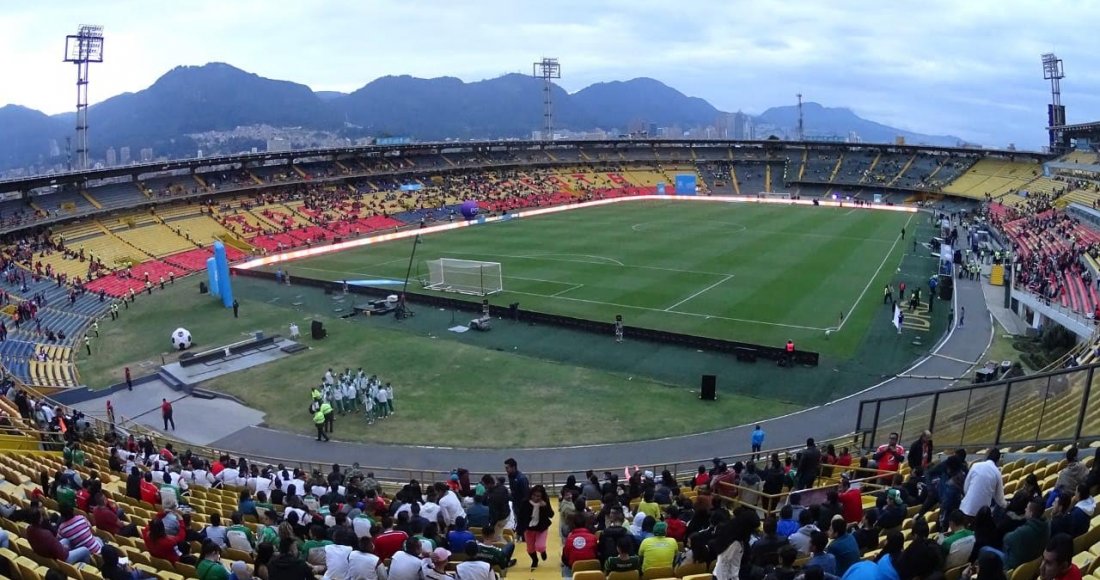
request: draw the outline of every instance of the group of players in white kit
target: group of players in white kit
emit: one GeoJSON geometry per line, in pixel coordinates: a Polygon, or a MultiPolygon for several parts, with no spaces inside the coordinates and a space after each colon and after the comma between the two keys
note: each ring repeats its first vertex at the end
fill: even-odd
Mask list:
{"type": "Polygon", "coordinates": [[[390,383],[383,384],[376,375],[367,376],[361,367],[356,373],[347,368],[343,373],[336,374],[331,368],[326,371],[319,387],[315,387],[312,392],[313,406],[319,407],[327,402],[334,412],[341,415],[358,413],[361,407],[369,424],[394,414],[394,390],[390,383]]]}

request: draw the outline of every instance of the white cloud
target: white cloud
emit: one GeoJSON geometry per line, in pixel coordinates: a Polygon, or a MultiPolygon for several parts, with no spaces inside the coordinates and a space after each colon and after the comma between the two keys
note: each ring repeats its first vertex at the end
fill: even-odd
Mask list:
{"type": "Polygon", "coordinates": [[[559,1],[493,0],[470,2],[373,0],[366,2],[326,0],[277,4],[255,0],[134,3],[120,0],[94,2],[61,1],[38,3],[5,3],[0,9],[0,79],[0,103],[18,103],[53,113],[74,109],[75,70],[61,61],[64,37],[85,22],[105,25],[107,62],[92,67],[90,93],[93,103],[121,92],[141,90],[175,65],[223,61],[264,76],[301,82],[319,90],[353,90],[382,74],[449,75],[473,81],[509,72],[530,72],[531,62],[545,55],[561,58],[566,90],[577,90],[593,82],[651,76],[727,110],[758,112],[770,106],[792,103],[796,92],[829,106],[847,106],[873,119],[928,133],[951,133],[992,144],[1042,145],[1047,87],[1042,80],[1038,54],[1053,50],[1066,60],[1065,100],[1071,121],[1100,117],[1100,73],[1090,71],[1094,23],[1100,18],[1100,3],[1049,1],[934,0],[918,3],[855,0],[846,2],[713,0],[682,3],[652,0],[559,1]]]}

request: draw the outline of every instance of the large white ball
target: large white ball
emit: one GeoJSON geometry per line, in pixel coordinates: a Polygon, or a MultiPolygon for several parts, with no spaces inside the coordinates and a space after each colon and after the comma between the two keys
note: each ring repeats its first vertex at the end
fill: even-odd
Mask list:
{"type": "Polygon", "coordinates": [[[177,350],[184,350],[188,348],[192,345],[192,337],[190,332],[186,329],[181,327],[172,332],[171,337],[172,346],[177,350]]]}

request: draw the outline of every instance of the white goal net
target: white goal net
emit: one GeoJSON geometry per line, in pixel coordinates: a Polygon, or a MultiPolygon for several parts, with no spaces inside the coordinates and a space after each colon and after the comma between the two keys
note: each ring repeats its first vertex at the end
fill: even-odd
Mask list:
{"type": "Polygon", "coordinates": [[[501,264],[497,262],[486,262],[482,261],[441,258],[441,259],[427,261],[429,275],[425,288],[434,290],[484,296],[494,294],[503,290],[501,264]]]}

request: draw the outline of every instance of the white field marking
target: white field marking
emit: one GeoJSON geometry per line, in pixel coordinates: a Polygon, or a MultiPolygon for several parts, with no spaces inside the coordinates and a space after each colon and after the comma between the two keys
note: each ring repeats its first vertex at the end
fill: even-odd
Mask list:
{"type": "Polygon", "coordinates": [[[728,274],[726,277],[692,294],[686,298],[665,309],[666,312],[671,311],[675,308],[708,291],[729,280],[734,276],[728,274]]]}
{"type": "Polygon", "coordinates": [[[850,211],[844,213],[845,216],[849,215],[858,210],[855,208],[853,208],[849,210],[850,211]]]}
{"type": "Polygon", "coordinates": [[[748,231],[794,237],[807,237],[831,239],[842,239],[862,242],[875,243],[894,243],[890,240],[877,238],[864,238],[852,236],[846,236],[825,234],[809,232],[797,232],[774,230],[759,228],[750,228],[741,224],[736,224],[733,222],[724,222],[708,220],[700,220],[693,222],[678,223],[674,222],[644,222],[632,225],[631,229],[639,233],[645,229],[639,227],[651,224],[674,225],[678,227],[685,227],[689,226],[693,223],[720,223],[740,226],[742,229],[730,233],[738,233],[744,231],[748,231]]]}
{"type": "Polygon", "coordinates": [[[510,293],[577,302],[617,307],[621,308],[687,316],[708,319],[714,319],[755,324],[791,328],[814,331],[824,331],[824,328],[778,323],[755,320],[744,319],[678,311],[669,311],[653,308],[630,305],[562,296],[554,296],[537,293],[509,290],[505,291],[510,293]]]}
{"type": "Polygon", "coordinates": [[[600,264],[608,263],[620,266],[625,266],[621,261],[608,257],[596,255],[575,254],[561,253],[546,253],[544,254],[533,254],[519,257],[532,258],[536,258],[550,256],[556,256],[575,257],[590,258],[597,261],[592,262],[577,260],[572,260],[575,261],[600,264]]]}
{"type": "Polygon", "coordinates": [[[580,288],[584,286],[584,284],[576,284],[571,287],[550,295],[549,297],[553,298],[558,297],[564,294],[569,292],[580,288]]]}
{"type": "MultiPolygon", "coordinates": [[[[858,306],[871,285],[880,273],[887,260],[888,260],[897,244],[901,240],[900,235],[893,243],[875,272],[869,279],[867,283],[861,292],[857,297],[853,305],[845,314],[844,318],[836,329],[836,333],[840,331],[851,317],[851,315],[858,306]]],[[[903,228],[908,228],[911,221],[916,214],[912,214],[903,228]]],[[[905,258],[903,253],[902,259],[905,258]]]]}
{"type": "Polygon", "coordinates": [[[639,265],[629,265],[620,263],[616,264],[601,262],[581,260],[573,260],[550,257],[545,257],[549,255],[515,255],[481,252],[469,252],[467,253],[455,253],[451,255],[498,257],[505,258],[565,262],[570,263],[583,263],[601,265],[614,265],[619,267],[663,271],[692,274],[696,274],[716,276],[732,276],[733,274],[721,272],[702,271],[639,265]]]}
{"type": "Polygon", "coordinates": [[[351,275],[391,280],[395,280],[400,277],[389,275],[383,275],[376,273],[353,272],[342,270],[336,270],[312,267],[304,266],[296,266],[295,269],[300,270],[323,272],[342,275],[346,277],[351,275]]]}

